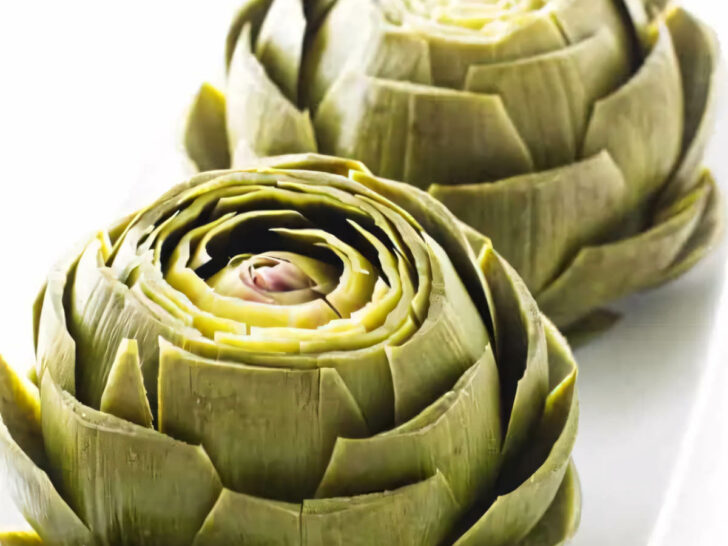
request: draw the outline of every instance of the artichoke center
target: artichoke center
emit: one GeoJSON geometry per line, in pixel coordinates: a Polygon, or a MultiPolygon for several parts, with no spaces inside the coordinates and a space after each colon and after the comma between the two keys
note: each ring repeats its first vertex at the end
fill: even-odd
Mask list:
{"type": "Polygon", "coordinates": [[[323,297],[335,287],[341,272],[334,266],[308,257],[286,252],[270,252],[261,254],[237,256],[230,260],[229,265],[206,281],[220,295],[237,298],[247,301],[280,305],[295,305],[308,302],[323,297]]]}
{"type": "Polygon", "coordinates": [[[268,292],[286,292],[311,288],[315,285],[314,281],[296,264],[286,260],[265,256],[255,256],[241,263],[238,269],[239,280],[250,287],[268,292]]]}

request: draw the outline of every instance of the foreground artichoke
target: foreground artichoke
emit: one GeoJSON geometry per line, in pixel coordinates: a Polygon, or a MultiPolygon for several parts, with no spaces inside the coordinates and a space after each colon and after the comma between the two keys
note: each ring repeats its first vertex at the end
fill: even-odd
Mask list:
{"type": "Polygon", "coordinates": [[[540,313],[522,281],[481,236],[466,237],[452,214],[425,193],[375,178],[359,162],[309,155],[273,159],[257,170],[207,172],[174,189],[145,210],[94,237],[75,255],[53,270],[35,308],[36,389],[0,361],[0,474],[9,476],[9,491],[38,535],[2,535],[0,544],[252,545],[549,545],[562,543],[577,527],[580,503],[579,486],[570,458],[577,427],[576,367],[565,339],[540,313]]]}
{"type": "Polygon", "coordinates": [[[681,8],[664,9],[664,1],[622,0],[528,0],[468,2],[424,0],[247,0],[239,12],[228,35],[228,83],[224,94],[207,84],[202,87],[190,114],[186,138],[187,152],[202,170],[244,164],[254,156],[314,150],[363,161],[378,175],[410,183],[431,192],[467,224],[490,237],[494,245],[523,277],[546,314],[559,326],[570,327],[606,303],[633,291],[657,285],[684,273],[712,247],[721,222],[714,180],[700,165],[711,127],[717,48],[712,32],[681,8]]]}

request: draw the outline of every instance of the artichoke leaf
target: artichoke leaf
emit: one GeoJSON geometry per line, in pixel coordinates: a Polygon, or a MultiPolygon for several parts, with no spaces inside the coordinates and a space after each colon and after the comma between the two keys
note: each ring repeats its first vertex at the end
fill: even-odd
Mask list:
{"type": "Polygon", "coordinates": [[[386,82],[353,72],[344,72],[331,87],[316,111],[314,122],[320,149],[323,153],[358,159],[378,174],[400,179],[404,177],[404,164],[403,159],[406,149],[406,131],[408,116],[408,99],[405,94],[399,93],[386,82]]]}
{"type": "Polygon", "coordinates": [[[226,546],[237,544],[248,546],[269,546],[274,545],[301,546],[301,505],[260,498],[235,492],[224,488],[222,493],[194,539],[193,546],[226,546]]]}
{"type": "Polygon", "coordinates": [[[395,405],[395,423],[400,424],[412,418],[430,403],[452,387],[460,376],[478,360],[489,341],[488,332],[480,319],[479,314],[445,252],[437,242],[425,235],[431,249],[432,269],[432,289],[427,317],[415,334],[401,345],[386,348],[393,381],[395,405]]]}
{"type": "Polygon", "coordinates": [[[390,491],[352,497],[306,500],[301,504],[286,503],[224,490],[195,539],[194,546],[241,544],[259,545],[284,544],[291,546],[312,546],[340,543],[342,537],[346,537],[346,544],[365,546],[376,544],[410,545],[415,544],[439,544],[446,535],[457,517],[459,508],[443,475],[438,473],[428,479],[390,491]]]}
{"type": "Polygon", "coordinates": [[[667,12],[666,22],[674,43],[681,71],[685,104],[685,119],[682,154],[679,164],[668,184],[662,192],[660,199],[661,204],[672,201],[691,190],[700,179],[700,166],[714,124],[717,88],[716,74],[719,57],[719,47],[716,37],[708,27],[683,9],[676,7],[667,12]]]}
{"type": "Polygon", "coordinates": [[[662,279],[665,272],[675,261],[686,244],[698,228],[710,195],[710,186],[705,184],[697,188],[666,211],[656,224],[648,230],[636,236],[605,245],[583,248],[565,271],[538,296],[538,302],[543,312],[561,328],[569,327],[592,310],[641,288],[648,287],[662,279]]]}
{"type": "Polygon", "coordinates": [[[304,4],[304,9],[309,28],[314,29],[318,27],[322,20],[329,10],[338,0],[307,0],[304,4]]]}
{"type": "Polygon", "coordinates": [[[79,262],[71,293],[69,311],[69,330],[78,344],[76,359],[79,400],[98,409],[118,348],[124,338],[137,340],[144,382],[153,412],[156,407],[158,364],[158,336],[173,340],[200,335],[188,327],[143,296],[140,290],[132,291],[124,284],[115,279],[111,271],[98,265],[98,244],[92,243],[86,249],[79,262]],[[156,311],[156,315],[148,312],[152,308],[156,311]]]}
{"type": "Polygon", "coordinates": [[[503,419],[507,424],[502,450],[506,465],[517,455],[526,443],[533,429],[538,423],[548,391],[549,377],[547,347],[541,314],[523,282],[506,262],[493,250],[489,248],[480,255],[479,262],[492,291],[495,306],[496,340],[495,349],[500,368],[502,407],[511,409],[503,413],[503,419]]]}
{"type": "Polygon", "coordinates": [[[225,55],[226,67],[228,70],[232,61],[234,53],[242,34],[245,26],[250,25],[251,30],[250,37],[252,41],[256,41],[260,28],[273,0],[243,0],[232,20],[226,39],[225,55]]]}
{"type": "MultiPolygon", "coordinates": [[[[55,264],[48,276],[45,285],[34,302],[34,336],[35,340],[37,376],[40,381],[47,369],[58,383],[66,390],[74,394],[76,389],[76,342],[69,331],[65,309],[68,288],[67,281],[75,275],[80,255],[89,241],[84,241],[55,264]]],[[[94,243],[100,245],[100,251],[106,245],[101,242],[106,238],[97,234],[90,240],[94,243]]]]}
{"type": "Polygon", "coordinates": [[[332,87],[317,111],[314,121],[322,152],[360,159],[380,176],[401,180],[425,189],[429,183],[454,181],[471,182],[492,179],[533,170],[533,162],[528,150],[509,117],[499,97],[375,78],[346,71],[332,87]]]}
{"type": "Polygon", "coordinates": [[[45,467],[45,456],[40,423],[40,405],[39,394],[36,386],[18,376],[0,354],[0,416],[12,439],[33,462],[40,467],[45,467]]]}
{"type": "Polygon", "coordinates": [[[318,356],[318,368],[333,368],[339,375],[356,401],[371,432],[377,432],[390,427],[394,422],[394,394],[391,370],[383,343],[373,347],[356,351],[336,351],[323,353],[318,356]]]}
{"type": "Polygon", "coordinates": [[[220,473],[224,484],[235,491],[295,502],[314,493],[338,436],[355,437],[365,436],[368,432],[359,408],[340,377],[334,369],[308,370],[266,369],[205,359],[191,354],[160,340],[159,421],[160,431],[179,439],[202,444],[220,473]]]}
{"type": "Polygon", "coordinates": [[[465,83],[465,90],[500,95],[509,115],[529,149],[537,169],[547,169],[573,162],[580,152],[581,141],[593,103],[621,84],[629,75],[631,59],[610,29],[604,28],[585,40],[561,50],[515,62],[470,66],[465,83]]]}
{"type": "Polygon", "coordinates": [[[34,532],[0,532],[0,546],[42,546],[44,543],[40,537],[34,532]]]}
{"type": "Polygon", "coordinates": [[[605,240],[616,227],[628,211],[627,188],[621,172],[606,151],[593,157],[568,166],[548,171],[524,175],[490,184],[479,184],[444,186],[432,185],[430,193],[458,215],[461,220],[479,232],[488,234],[497,249],[519,273],[532,291],[537,293],[558,275],[583,245],[605,240]]]}
{"type": "Polygon", "coordinates": [[[301,64],[306,26],[306,21],[304,15],[302,0],[273,0],[258,33],[255,49],[255,55],[265,68],[268,75],[293,105],[298,103],[298,95],[299,69],[301,64]]]}
{"type": "MultiPolygon", "coordinates": [[[[92,543],[91,535],[83,523],[58,493],[48,476],[41,468],[46,462],[40,419],[40,404],[37,390],[17,376],[5,361],[0,358],[0,475],[6,491],[26,520],[44,541],[50,544],[65,544],[79,546],[86,546],[92,543]]],[[[27,538],[29,545],[32,534],[0,535],[0,544],[23,544],[22,539],[27,538]]]]}
{"type": "Polygon", "coordinates": [[[439,469],[452,487],[453,493],[461,506],[470,506],[478,495],[486,496],[490,494],[499,469],[501,434],[498,372],[490,345],[479,361],[463,375],[453,388],[410,421],[395,429],[367,439],[338,439],[330,462],[317,492],[317,497],[346,496],[393,489],[401,485],[425,479],[439,469]]]}
{"type": "MultiPolygon", "coordinates": [[[[578,404],[575,392],[576,369],[571,360],[573,368],[570,373],[559,382],[546,399],[537,435],[541,440],[536,453],[546,450],[546,456],[541,465],[515,489],[498,497],[481,517],[455,542],[455,546],[464,546],[485,544],[496,546],[515,544],[526,538],[530,530],[537,526],[553,503],[570,465],[570,454],[575,441],[578,422],[578,404]]],[[[566,342],[551,334],[549,343],[552,349],[566,342]]],[[[560,350],[569,350],[562,346],[560,350]]]]}
{"type": "Polygon", "coordinates": [[[72,506],[93,531],[98,541],[105,543],[133,543],[155,545],[190,544],[222,490],[218,474],[202,448],[177,441],[151,429],[142,427],[85,406],[57,386],[50,376],[45,375],[41,387],[42,429],[50,466],[55,469],[54,479],[72,506]],[[108,483],[116,484],[112,494],[108,488],[108,483]]]}
{"type": "Polygon", "coordinates": [[[205,171],[229,168],[231,164],[226,123],[226,98],[222,92],[209,83],[205,83],[200,88],[191,106],[188,114],[185,128],[184,141],[186,152],[200,171],[205,171]]]}
{"type": "Polygon", "coordinates": [[[360,161],[312,153],[302,154],[285,155],[266,158],[256,162],[257,170],[265,169],[267,167],[273,169],[280,169],[290,171],[314,171],[340,175],[345,177],[349,175],[350,171],[356,171],[368,174],[371,174],[368,168],[360,161]]]}
{"type": "Polygon", "coordinates": [[[665,25],[659,25],[657,40],[647,59],[633,78],[612,94],[596,103],[587,131],[582,153],[586,158],[606,149],[622,171],[630,191],[629,202],[633,207],[641,205],[654,195],[671,173],[680,155],[684,107],[680,71],[670,34],[665,25]]]}
{"type": "MultiPolygon", "coordinates": [[[[316,151],[316,141],[308,112],[299,111],[296,105],[288,100],[266,73],[264,68],[251,51],[250,26],[244,27],[229,69],[227,93],[227,126],[231,156],[242,146],[256,156],[278,155],[287,153],[316,151]]],[[[233,155],[233,166],[250,161],[250,157],[239,160],[233,155]]]]}
{"type": "MultiPolygon", "coordinates": [[[[47,283],[44,283],[35,298],[32,311],[33,315],[33,348],[37,353],[40,327],[40,322],[45,295],[47,288],[47,283]]],[[[37,369],[35,368],[37,374],[37,369]]]]}
{"type": "Polygon", "coordinates": [[[368,47],[361,49],[359,55],[352,55],[349,59],[344,70],[360,73],[371,77],[388,80],[396,80],[427,85],[432,85],[431,68],[428,45],[426,39],[406,29],[385,27],[377,32],[368,47]]]}
{"type": "Polygon", "coordinates": [[[431,199],[423,192],[406,184],[383,180],[368,174],[352,171],[351,178],[374,192],[371,197],[376,201],[388,200],[399,204],[428,235],[434,239],[446,252],[451,262],[455,267],[471,299],[480,313],[490,335],[495,331],[493,320],[492,311],[495,308],[490,289],[481,270],[474,261],[476,257],[470,245],[468,237],[461,227],[462,223],[456,220],[441,202],[431,199]]]}
{"type": "Polygon", "coordinates": [[[710,172],[706,171],[699,177],[699,185],[707,187],[709,195],[707,204],[698,225],[670,267],[658,278],[650,284],[656,286],[673,280],[685,273],[705,257],[708,253],[716,245],[724,230],[724,216],[723,201],[718,187],[710,172]]]}
{"type": "Polygon", "coordinates": [[[534,162],[531,154],[508,113],[500,97],[462,91],[404,85],[402,89],[409,97],[408,103],[409,115],[403,180],[424,189],[431,183],[473,182],[496,179],[533,170],[534,162]]]}
{"type": "Polygon", "coordinates": [[[333,84],[340,76],[351,57],[362,57],[366,49],[370,47],[375,32],[384,23],[377,7],[369,0],[337,0],[333,7],[329,10],[320,26],[313,35],[313,39],[307,47],[302,66],[302,84],[301,88],[303,103],[309,106],[313,112],[317,112],[319,105],[333,84]],[[340,29],[347,29],[343,33],[340,29]]]}
{"type": "Polygon", "coordinates": [[[569,43],[576,44],[592,36],[601,29],[608,29],[616,38],[620,49],[629,57],[633,49],[631,29],[625,28],[623,10],[620,1],[608,0],[591,0],[587,1],[579,0],[551,0],[550,4],[555,4],[553,10],[555,20],[569,43]]]}
{"type": "Polygon", "coordinates": [[[558,546],[563,544],[574,535],[579,525],[581,513],[581,492],[579,480],[573,460],[569,465],[561,485],[552,503],[541,519],[523,540],[519,542],[517,546],[558,546]]]}
{"type": "Polygon", "coordinates": [[[152,413],[144,386],[140,363],[137,340],[124,339],[120,344],[114,361],[110,370],[108,380],[100,401],[100,410],[144,427],[151,428],[153,421],[152,413]]]}
{"type": "Polygon", "coordinates": [[[643,48],[647,48],[651,38],[650,33],[650,25],[651,21],[647,11],[646,0],[620,0],[624,7],[643,48]]]}
{"type": "Polygon", "coordinates": [[[521,451],[510,458],[505,458],[498,485],[501,491],[511,491],[530,478],[547,459],[552,448],[563,430],[572,402],[576,397],[577,366],[567,340],[547,318],[543,317],[544,332],[546,340],[549,375],[548,389],[550,394],[546,397],[542,415],[527,444],[521,451]]]}
{"type": "Polygon", "coordinates": [[[435,85],[453,89],[462,89],[470,66],[480,64],[506,62],[557,50],[566,46],[564,37],[557,23],[552,17],[534,16],[523,22],[502,37],[495,38],[488,36],[464,36],[455,34],[435,32],[424,33],[429,43],[432,68],[432,77],[435,85]]]}
{"type": "Polygon", "coordinates": [[[388,544],[400,546],[420,544],[440,544],[446,537],[461,511],[448,483],[442,473],[438,472],[426,480],[394,490],[355,497],[304,500],[301,518],[303,546],[314,546],[322,544],[338,544],[345,536],[347,546],[368,546],[372,544],[388,544]]]}
{"type": "Polygon", "coordinates": [[[43,297],[37,340],[36,358],[39,368],[38,376],[41,380],[46,371],[50,372],[56,381],[73,394],[76,388],[76,343],[67,328],[64,307],[64,296],[66,288],[67,273],[59,271],[53,271],[49,274],[43,297]]]}

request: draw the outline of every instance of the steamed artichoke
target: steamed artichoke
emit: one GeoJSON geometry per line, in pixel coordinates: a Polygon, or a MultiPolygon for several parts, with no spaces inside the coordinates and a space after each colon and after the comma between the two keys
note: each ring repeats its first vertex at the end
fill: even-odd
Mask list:
{"type": "Polygon", "coordinates": [[[188,153],[201,170],[246,164],[251,157],[311,150],[361,160],[380,176],[404,181],[431,192],[468,225],[491,238],[496,249],[517,269],[545,312],[559,327],[573,326],[606,303],[636,290],[658,285],[685,272],[705,255],[718,234],[721,220],[714,180],[700,165],[711,126],[718,47],[711,31],[681,8],[664,8],[665,1],[629,0],[505,0],[501,1],[391,0],[247,0],[235,18],[227,42],[228,78],[224,94],[207,84],[202,87],[190,114],[186,138],[188,153]]]}
{"type": "Polygon", "coordinates": [[[567,343],[537,307],[522,281],[482,236],[466,236],[453,216],[428,194],[373,177],[359,162],[308,155],[274,158],[255,170],[207,172],[170,191],[154,204],[96,236],[52,271],[35,307],[36,386],[20,378],[0,360],[0,474],[9,476],[9,490],[36,534],[0,534],[0,544],[209,545],[556,545],[568,538],[579,524],[579,485],[570,458],[577,427],[576,367],[567,343]]]}

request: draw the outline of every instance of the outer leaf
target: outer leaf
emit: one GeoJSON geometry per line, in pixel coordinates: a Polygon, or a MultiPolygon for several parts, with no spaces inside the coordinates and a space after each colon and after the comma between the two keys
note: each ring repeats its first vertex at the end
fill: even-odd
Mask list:
{"type": "Polygon", "coordinates": [[[700,222],[674,261],[661,277],[655,279],[652,285],[659,285],[674,279],[687,272],[711,251],[723,234],[725,221],[724,214],[724,203],[717,185],[710,172],[706,171],[699,177],[701,187],[705,187],[709,194],[708,200],[700,222]]]}
{"type": "Polygon", "coordinates": [[[111,367],[108,380],[100,401],[100,410],[144,427],[151,428],[153,419],[141,372],[137,340],[124,339],[120,345],[115,359],[111,367]]]}
{"type": "Polygon", "coordinates": [[[368,0],[337,0],[314,35],[304,57],[302,69],[302,87],[303,103],[307,105],[315,112],[334,81],[338,79],[350,58],[354,56],[361,56],[364,50],[368,48],[377,29],[383,22],[376,6],[368,0]],[[346,29],[345,33],[340,29],[346,29]]]}
{"type": "Polygon", "coordinates": [[[368,432],[358,407],[335,370],[295,370],[258,368],[200,358],[163,342],[160,357],[160,430],[174,437],[202,444],[210,455],[225,484],[237,491],[283,500],[297,501],[313,494],[323,473],[337,437],[362,437],[368,432]]]}
{"type": "Polygon", "coordinates": [[[606,95],[621,84],[629,74],[631,60],[628,52],[609,29],[605,28],[583,41],[559,51],[514,62],[473,66],[469,69],[465,87],[468,91],[496,94],[501,97],[511,118],[530,150],[538,169],[550,168],[563,165],[575,160],[580,152],[580,146],[593,103],[606,95]]]}
{"type": "Polygon", "coordinates": [[[660,200],[663,204],[674,200],[692,189],[700,180],[699,171],[710,134],[713,128],[716,102],[716,73],[719,56],[719,47],[715,36],[709,28],[681,8],[674,8],[669,11],[666,19],[676,50],[682,76],[683,93],[685,100],[685,119],[681,161],[670,182],[661,195],[660,200]]]}
{"type": "Polygon", "coordinates": [[[5,532],[0,534],[0,546],[30,546],[35,545],[40,546],[44,543],[37,534],[30,532],[5,532]]]}
{"type": "Polygon", "coordinates": [[[643,44],[649,42],[649,27],[650,19],[647,12],[646,5],[646,0],[621,0],[621,2],[624,6],[638,36],[643,44]]]}
{"type": "Polygon", "coordinates": [[[44,449],[40,426],[40,408],[38,391],[35,386],[20,378],[0,355],[0,415],[11,437],[18,445],[37,465],[41,466],[45,464],[45,458],[44,449]]]}
{"type": "Polygon", "coordinates": [[[489,341],[487,332],[473,303],[443,249],[433,239],[428,239],[433,258],[433,290],[430,296],[428,316],[413,336],[401,345],[386,348],[392,374],[395,402],[395,422],[400,424],[412,418],[432,401],[451,388],[458,378],[479,359],[489,341]]]}
{"type": "Polygon", "coordinates": [[[381,79],[405,81],[422,84],[432,84],[430,55],[427,42],[423,37],[407,29],[391,29],[386,26],[377,31],[369,44],[360,50],[358,55],[352,55],[346,63],[346,70],[381,79]]]}
{"type": "Polygon", "coordinates": [[[541,309],[559,326],[564,327],[572,324],[591,310],[636,290],[647,287],[662,278],[663,272],[672,265],[699,224],[707,203],[710,191],[708,186],[701,186],[672,207],[656,225],[640,235],[603,246],[583,248],[564,273],[543,291],[538,298],[541,309]]]}
{"type": "Polygon", "coordinates": [[[220,481],[209,459],[201,447],[181,443],[159,433],[99,412],[81,404],[60,389],[47,374],[43,379],[41,397],[43,434],[50,463],[55,472],[54,477],[66,497],[102,544],[129,543],[155,545],[183,545],[190,544],[221,491],[220,481]]]}
{"type": "MultiPolygon", "coordinates": [[[[31,386],[24,383],[5,362],[0,359],[0,476],[8,494],[28,522],[46,543],[76,546],[86,546],[92,543],[91,535],[86,527],[58,493],[48,476],[37,464],[45,462],[43,442],[40,425],[40,409],[37,391],[31,386]]],[[[0,535],[0,544],[32,544],[30,534],[0,535]]]]}
{"type": "Polygon", "coordinates": [[[226,124],[226,100],[224,94],[210,84],[204,83],[195,98],[188,115],[185,131],[185,146],[187,153],[201,171],[229,168],[231,163],[226,124]]]}
{"type": "Polygon", "coordinates": [[[357,497],[307,500],[303,502],[302,523],[302,546],[313,546],[324,544],[343,544],[342,539],[349,546],[367,546],[373,544],[388,544],[394,546],[441,544],[458,516],[460,509],[443,475],[439,472],[427,480],[391,491],[357,497]]]}
{"type": "Polygon", "coordinates": [[[430,48],[430,54],[432,61],[432,74],[435,85],[461,90],[470,65],[513,61],[520,58],[528,57],[560,49],[565,46],[564,37],[553,18],[537,16],[527,20],[499,39],[494,39],[490,36],[466,36],[448,33],[426,33],[430,48]]]}
{"type": "Polygon", "coordinates": [[[384,198],[400,205],[424,230],[430,236],[437,241],[447,253],[469,295],[479,312],[490,334],[494,332],[492,312],[494,305],[488,285],[481,270],[475,262],[475,255],[460,222],[451,214],[443,204],[425,193],[405,184],[382,180],[365,173],[353,172],[349,177],[377,193],[372,196],[380,200],[384,198]]]}
{"type": "Polygon", "coordinates": [[[551,505],[536,526],[531,530],[526,538],[519,542],[517,546],[554,546],[563,544],[574,535],[579,525],[581,512],[581,494],[579,481],[575,466],[572,460],[567,470],[561,485],[551,505]]]}
{"type": "Polygon", "coordinates": [[[489,496],[498,472],[501,438],[500,405],[498,373],[492,352],[489,347],[483,356],[458,382],[453,388],[412,420],[393,430],[367,439],[356,440],[340,438],[337,442],[331,460],[317,493],[317,497],[342,496],[388,490],[424,479],[439,469],[451,485],[455,497],[462,507],[471,505],[476,498],[489,496]]]}
{"type": "Polygon", "coordinates": [[[252,497],[224,490],[218,502],[203,526],[194,542],[195,546],[242,544],[257,546],[280,544],[288,546],[318,546],[324,544],[342,544],[368,546],[372,544],[390,544],[394,546],[429,545],[440,544],[457,516],[459,509],[442,474],[438,473],[429,479],[391,491],[353,497],[307,500],[302,504],[291,504],[252,497]]]}
{"type": "Polygon", "coordinates": [[[318,356],[317,361],[320,368],[334,368],[344,382],[359,406],[368,428],[371,433],[390,428],[394,422],[394,390],[392,380],[392,373],[384,345],[377,346],[359,351],[339,351],[327,352],[318,356]]]}
{"type": "Polygon", "coordinates": [[[251,29],[245,26],[233,56],[228,76],[227,99],[227,125],[230,149],[234,166],[250,160],[252,156],[278,155],[286,153],[316,151],[316,142],[308,113],[299,111],[282,93],[269,77],[260,63],[251,52],[251,29]]]}
{"type": "Polygon", "coordinates": [[[296,546],[301,545],[301,505],[287,503],[249,496],[224,489],[213,509],[208,516],[193,542],[193,546],[226,546],[238,544],[248,546],[271,546],[275,545],[296,546]]]}
{"type": "Polygon", "coordinates": [[[496,337],[496,352],[501,382],[502,407],[507,408],[504,415],[507,425],[502,451],[507,464],[526,444],[533,427],[537,425],[548,390],[549,374],[546,342],[541,315],[525,285],[510,266],[491,249],[486,249],[479,259],[481,267],[491,288],[495,305],[496,337]]]}
{"type": "Polygon", "coordinates": [[[621,45],[622,50],[631,51],[635,49],[633,41],[632,29],[625,25],[623,1],[610,0],[553,0],[549,3],[554,7],[553,15],[560,29],[570,44],[576,44],[596,34],[601,29],[609,29],[621,45]]]}
{"type": "Polygon", "coordinates": [[[243,29],[246,25],[250,25],[251,29],[251,37],[255,42],[260,28],[273,0],[243,0],[231,23],[226,40],[225,56],[226,62],[226,68],[230,66],[234,53],[240,39],[243,29]]]}
{"type": "Polygon", "coordinates": [[[79,399],[93,407],[98,407],[119,346],[123,339],[135,339],[138,344],[144,382],[152,408],[156,410],[156,402],[158,367],[158,339],[161,335],[170,340],[178,340],[185,336],[194,337],[196,332],[158,307],[151,308],[145,305],[145,300],[116,279],[110,270],[99,265],[98,243],[92,243],[84,252],[76,272],[68,309],[69,329],[79,348],[76,353],[79,399]]]}
{"type": "Polygon", "coordinates": [[[482,184],[443,186],[435,185],[430,188],[430,193],[440,200],[464,222],[492,239],[494,245],[517,270],[532,291],[536,293],[557,276],[582,246],[606,239],[617,228],[620,221],[629,210],[627,206],[627,189],[622,173],[605,151],[597,156],[559,169],[520,176],[490,184],[482,184]]]}
{"type": "Polygon", "coordinates": [[[67,274],[75,268],[76,263],[72,262],[63,265],[49,274],[46,287],[43,293],[43,298],[38,325],[36,357],[39,370],[38,377],[42,378],[47,369],[51,373],[56,381],[71,393],[75,392],[76,385],[75,368],[76,345],[74,339],[67,330],[64,306],[64,295],[66,288],[67,274]]]}
{"type": "Polygon", "coordinates": [[[379,175],[409,182],[423,188],[433,182],[475,182],[530,171],[533,167],[531,158],[498,97],[373,78],[347,72],[340,78],[321,104],[314,120],[322,152],[361,160],[379,175]]]}
{"type": "Polygon", "coordinates": [[[607,149],[625,176],[630,192],[630,202],[635,206],[641,204],[658,190],[669,176],[679,157],[683,127],[683,99],[679,68],[669,31],[664,26],[660,26],[657,42],[643,65],[633,79],[613,94],[597,103],[587,131],[583,152],[586,157],[607,149]]]}
{"type": "Polygon", "coordinates": [[[260,167],[268,167],[287,170],[292,170],[315,171],[325,173],[335,174],[346,177],[350,171],[356,171],[371,175],[369,169],[360,161],[311,153],[309,154],[299,154],[287,155],[265,158],[257,163],[260,167]]]}
{"type": "Polygon", "coordinates": [[[558,381],[547,398],[535,442],[529,449],[537,461],[544,451],[546,455],[535,471],[526,475],[526,479],[514,490],[497,498],[480,519],[461,537],[455,542],[456,546],[488,544],[494,546],[516,544],[525,538],[544,516],[556,497],[570,463],[570,454],[575,441],[578,417],[578,403],[575,394],[576,368],[567,346],[559,334],[547,326],[549,341],[549,359],[556,367],[551,370],[553,377],[558,381]]]}
{"type": "Polygon", "coordinates": [[[273,0],[260,29],[256,42],[255,53],[270,78],[293,104],[297,104],[298,94],[299,69],[301,62],[306,23],[301,0],[273,0]]]}

